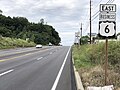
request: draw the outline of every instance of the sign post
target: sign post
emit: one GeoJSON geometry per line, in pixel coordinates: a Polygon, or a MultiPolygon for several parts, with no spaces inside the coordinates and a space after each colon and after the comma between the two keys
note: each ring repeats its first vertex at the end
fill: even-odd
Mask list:
{"type": "Polygon", "coordinates": [[[107,71],[108,67],[108,39],[111,38],[115,38],[116,30],[116,21],[115,23],[116,17],[116,12],[115,14],[116,10],[116,5],[114,4],[100,4],[100,8],[99,21],[99,34],[97,34],[101,37],[102,37],[106,39],[105,46],[105,65],[104,63],[105,67],[105,85],[107,85],[108,73],[107,71]]]}
{"type": "Polygon", "coordinates": [[[105,49],[106,47],[105,51],[106,49],[105,54],[105,85],[107,85],[107,79],[108,75],[107,71],[108,65],[108,38],[106,38],[106,42],[105,49]]]}

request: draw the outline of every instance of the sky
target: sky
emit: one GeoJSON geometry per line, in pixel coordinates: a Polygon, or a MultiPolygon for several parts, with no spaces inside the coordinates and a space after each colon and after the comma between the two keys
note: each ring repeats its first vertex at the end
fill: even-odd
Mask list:
{"type": "MultiPolygon", "coordinates": [[[[83,35],[87,35],[87,33],[89,33],[89,15],[90,0],[0,0],[0,8],[3,12],[2,14],[6,16],[17,17],[17,16],[22,17],[26,17],[29,21],[30,22],[35,22],[35,23],[39,22],[42,17],[46,23],[47,22],[48,25],[52,25],[59,34],[59,35],[61,38],[61,44],[64,45],[69,46],[73,44],[75,39],[75,32],[81,31],[80,30],[81,24],[82,22],[82,25],[83,35]]],[[[116,15],[116,31],[117,33],[120,32],[120,26],[119,28],[120,23],[120,19],[118,19],[118,18],[120,14],[120,2],[119,0],[92,0],[92,11],[91,9],[92,15],[92,33],[98,33],[99,17],[98,12],[97,14],[95,13],[99,11],[99,5],[101,4],[105,4],[109,1],[111,5],[112,4],[116,4],[117,8],[116,15]],[[98,15],[97,17],[95,16],[98,15]]]]}

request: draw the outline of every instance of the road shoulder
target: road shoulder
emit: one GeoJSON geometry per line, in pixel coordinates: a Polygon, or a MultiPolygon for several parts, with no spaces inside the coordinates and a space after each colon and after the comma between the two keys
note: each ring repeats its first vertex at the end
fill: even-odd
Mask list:
{"type": "Polygon", "coordinates": [[[82,83],[81,78],[79,74],[74,65],[74,59],[72,57],[73,66],[75,77],[76,82],[77,90],[84,90],[83,84],[82,83]]]}

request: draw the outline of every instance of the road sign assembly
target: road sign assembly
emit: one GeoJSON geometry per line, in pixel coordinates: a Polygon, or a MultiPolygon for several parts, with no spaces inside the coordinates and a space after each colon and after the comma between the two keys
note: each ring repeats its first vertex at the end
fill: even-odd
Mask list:
{"type": "Polygon", "coordinates": [[[100,8],[99,21],[99,31],[98,35],[101,37],[110,38],[115,38],[116,30],[116,21],[115,23],[116,19],[116,12],[115,14],[116,10],[116,5],[114,4],[100,4],[100,8]]]}
{"type": "MultiPolygon", "coordinates": [[[[116,17],[116,12],[115,14],[116,10],[116,5],[114,4],[100,4],[100,8],[99,21],[99,31],[98,35],[101,37],[105,37],[106,38],[105,49],[105,62],[104,66],[105,70],[105,85],[109,84],[106,82],[108,82],[107,80],[108,76],[107,78],[108,72],[107,70],[108,66],[108,39],[112,37],[113,38],[115,38],[116,34],[116,21],[115,23],[116,17]]],[[[106,88],[105,90],[107,90],[106,88]]]]}

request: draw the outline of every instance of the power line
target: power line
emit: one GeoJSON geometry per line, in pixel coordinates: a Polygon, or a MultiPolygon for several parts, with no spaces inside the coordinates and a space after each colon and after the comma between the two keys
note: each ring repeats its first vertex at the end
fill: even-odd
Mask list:
{"type": "MultiPolygon", "coordinates": [[[[98,11],[93,15],[92,16],[92,21],[98,17],[99,15],[99,11],[98,11]]],[[[106,3],[106,4],[111,3],[112,3],[116,0],[108,0],[106,3]]],[[[84,31],[86,32],[89,26],[89,23],[87,21],[86,29],[84,31]]],[[[100,4],[102,0],[98,3],[100,4]]]]}
{"type": "Polygon", "coordinates": [[[110,2],[112,0],[109,0],[109,2],[108,0],[106,4],[110,2]]]}
{"type": "Polygon", "coordinates": [[[99,14],[93,18],[92,21],[98,17],[99,15],[99,14]]]}
{"type": "Polygon", "coordinates": [[[112,4],[115,0],[112,0],[114,1],[111,1],[112,4]]]}
{"type": "Polygon", "coordinates": [[[102,1],[102,0],[99,1],[99,2],[93,9],[97,8],[98,6],[102,1]]]}
{"type": "MultiPolygon", "coordinates": [[[[86,29],[85,27],[84,32],[86,32],[89,26],[89,22],[87,20],[86,22],[86,29]]],[[[85,21],[90,14],[88,12],[88,15],[86,15],[86,19],[84,19],[85,21]]],[[[93,18],[98,12],[99,14],[99,11],[92,16],[93,18]]],[[[102,0],[98,1],[100,2],[96,5],[97,8],[98,5],[102,0]]]]}
{"type": "Polygon", "coordinates": [[[91,22],[91,0],[90,1],[90,45],[92,43],[91,40],[91,30],[92,28],[91,25],[92,27],[91,22]]]}
{"type": "Polygon", "coordinates": [[[98,11],[93,15],[91,16],[93,17],[99,13],[99,11],[98,11]]]}
{"type": "MultiPolygon", "coordinates": [[[[94,17],[92,20],[92,22],[95,19],[99,16],[99,11],[96,12],[92,17],[94,17]],[[95,15],[96,15],[96,16],[95,15]],[[94,16],[95,16],[95,17],[94,16]]],[[[108,3],[113,3],[115,0],[110,0],[106,3],[107,5],[108,3]]]]}
{"type": "Polygon", "coordinates": [[[83,31],[86,32],[89,26],[89,21],[86,26],[86,29],[83,31]]]}
{"type": "MultiPolygon", "coordinates": [[[[94,17],[95,16],[95,18],[92,19],[93,20],[99,15],[99,11],[96,12],[94,15],[91,16],[94,17]],[[98,15],[97,14],[98,14],[98,15]],[[97,16],[96,15],[97,15],[97,16]]],[[[115,0],[109,0],[109,1],[108,0],[106,4],[108,4],[108,3],[113,3],[115,0]]],[[[100,1],[96,7],[103,1],[101,0],[100,1]]]]}
{"type": "Polygon", "coordinates": [[[87,8],[85,11],[84,18],[83,17],[81,21],[80,19],[81,22],[86,23],[86,19],[87,21],[89,17],[87,16],[89,16],[89,12],[87,8]]]}
{"type": "Polygon", "coordinates": [[[112,0],[110,0],[105,4],[111,3],[112,0]]]}

